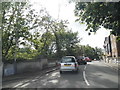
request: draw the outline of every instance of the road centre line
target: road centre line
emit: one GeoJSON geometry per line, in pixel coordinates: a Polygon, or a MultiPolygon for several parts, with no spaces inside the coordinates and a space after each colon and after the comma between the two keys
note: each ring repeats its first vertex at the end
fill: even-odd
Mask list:
{"type": "Polygon", "coordinates": [[[86,67],[86,65],[84,68],[85,71],[86,67]]]}
{"type": "Polygon", "coordinates": [[[85,71],[83,71],[83,75],[85,82],[88,86],[90,85],[87,79],[86,80],[85,71]]]}

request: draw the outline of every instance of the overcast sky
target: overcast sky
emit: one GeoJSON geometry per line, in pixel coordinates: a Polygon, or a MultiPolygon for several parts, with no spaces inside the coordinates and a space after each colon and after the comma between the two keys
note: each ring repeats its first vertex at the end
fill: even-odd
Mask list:
{"type": "Polygon", "coordinates": [[[87,45],[88,44],[93,47],[96,47],[103,48],[103,45],[105,37],[109,35],[109,30],[107,30],[103,28],[99,29],[95,35],[94,34],[90,35],[89,36],[87,31],[85,31],[86,27],[84,24],[80,24],[77,22],[75,22],[76,17],[74,16],[74,12],[75,4],[73,3],[68,3],[68,0],[31,0],[30,2],[32,3],[34,8],[39,11],[40,9],[41,4],[44,8],[45,7],[48,12],[53,18],[58,19],[68,20],[69,22],[69,28],[72,28],[73,32],[78,31],[79,33],[79,37],[82,38],[81,44],[83,45],[87,45]]]}

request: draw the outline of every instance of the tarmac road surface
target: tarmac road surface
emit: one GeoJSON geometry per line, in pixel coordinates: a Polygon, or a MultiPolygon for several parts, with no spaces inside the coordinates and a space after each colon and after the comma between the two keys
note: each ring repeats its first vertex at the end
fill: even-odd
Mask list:
{"type": "Polygon", "coordinates": [[[7,82],[3,84],[3,88],[118,88],[118,71],[113,69],[112,69],[106,65],[102,62],[96,61],[91,61],[93,62],[88,62],[88,64],[86,65],[80,65],[79,67],[79,71],[78,73],[70,72],[65,72],[61,74],[60,75],[59,70],[56,70],[52,72],[48,73],[44,74],[46,75],[40,76],[39,74],[34,76],[31,78],[29,78],[29,77],[24,80],[20,81],[22,80],[17,80],[14,82],[7,83],[7,82]]]}

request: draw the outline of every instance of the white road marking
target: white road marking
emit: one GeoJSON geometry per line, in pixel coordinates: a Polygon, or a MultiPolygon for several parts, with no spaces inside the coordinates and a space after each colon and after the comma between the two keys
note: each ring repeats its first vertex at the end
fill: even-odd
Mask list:
{"type": "Polygon", "coordinates": [[[55,72],[54,74],[53,72],[51,76],[53,77],[57,75],[58,73],[59,75],[59,72],[55,72]]]}
{"type": "Polygon", "coordinates": [[[58,80],[50,80],[52,81],[48,81],[53,83],[55,84],[58,83],[58,80]]]}
{"type": "Polygon", "coordinates": [[[30,81],[28,80],[26,80],[25,83],[30,81]]]}
{"type": "Polygon", "coordinates": [[[83,75],[85,82],[88,86],[90,85],[87,79],[86,80],[85,71],[83,71],[83,75]]]}
{"type": "Polygon", "coordinates": [[[47,77],[49,74],[46,74],[47,77]]]}
{"type": "Polygon", "coordinates": [[[24,87],[30,84],[31,83],[27,83],[23,85],[20,87],[24,87]]]}
{"type": "Polygon", "coordinates": [[[35,82],[33,81],[37,81],[37,79],[33,79],[32,81],[35,82]]]}
{"type": "Polygon", "coordinates": [[[20,83],[16,85],[12,88],[15,88],[23,84],[24,83],[20,83]]]}
{"type": "Polygon", "coordinates": [[[86,67],[86,65],[84,68],[85,71],[86,67]]]}

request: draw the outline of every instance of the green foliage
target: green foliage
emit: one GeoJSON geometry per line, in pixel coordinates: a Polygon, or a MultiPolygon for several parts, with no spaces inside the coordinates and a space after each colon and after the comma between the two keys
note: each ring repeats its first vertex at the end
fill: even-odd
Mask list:
{"type": "Polygon", "coordinates": [[[70,29],[70,31],[64,32],[62,36],[63,37],[62,44],[63,51],[65,48],[66,52],[66,55],[75,55],[76,54],[75,51],[76,51],[75,48],[80,41],[80,39],[78,37],[78,33],[77,32],[73,33],[70,29]]]}
{"type": "Polygon", "coordinates": [[[100,59],[102,57],[103,53],[101,48],[97,48],[97,47],[94,48],[88,45],[80,45],[78,49],[75,50],[78,51],[77,54],[77,56],[82,56],[83,55],[89,57],[91,59],[100,59]]]}
{"type": "Polygon", "coordinates": [[[45,10],[41,10],[40,13],[41,14],[37,14],[34,9],[31,8],[31,6],[25,3],[19,2],[13,3],[7,2],[3,2],[2,5],[3,14],[2,21],[2,45],[3,47],[2,48],[3,62],[13,62],[15,58],[16,58],[18,62],[21,61],[28,60],[32,60],[39,56],[44,56],[42,57],[50,58],[54,57],[59,58],[63,56],[72,53],[70,54],[75,54],[72,52],[75,52],[75,47],[77,43],[79,43],[78,33],[73,33],[70,29],[69,31],[66,25],[69,22],[65,21],[59,21],[52,19],[49,15],[45,10]]]}
{"type": "MultiPolygon", "coordinates": [[[[12,59],[15,58],[14,55],[15,53],[19,54],[19,48],[22,44],[25,47],[29,47],[34,46],[32,47],[36,46],[34,45],[35,46],[31,45],[37,43],[38,39],[36,41],[36,35],[38,38],[38,36],[35,32],[35,35],[32,35],[31,30],[32,32],[36,29],[40,27],[41,23],[41,17],[36,14],[34,10],[35,9],[31,9],[30,5],[27,4],[22,2],[10,3],[12,2],[3,2],[2,5],[2,11],[3,15],[2,20],[2,49],[3,61],[6,60],[12,59]]],[[[31,59],[31,55],[26,56],[26,58],[27,60],[27,57],[30,57],[31,59]]],[[[24,54],[26,54],[26,53],[23,53],[23,55],[21,55],[21,57],[25,55],[24,54]]],[[[27,55],[28,54],[30,53],[27,53],[27,55]]],[[[31,48],[30,49],[31,51],[31,48]]]]}
{"type": "Polygon", "coordinates": [[[52,19],[50,15],[44,10],[42,9],[40,12],[40,14],[37,14],[34,9],[31,8],[28,4],[20,2],[13,3],[7,2],[3,2],[2,5],[3,14],[2,21],[2,48],[3,62],[13,62],[15,58],[17,58],[17,62],[21,61],[30,60],[36,60],[37,57],[54,58],[58,59],[62,57],[62,56],[69,55],[80,56],[78,55],[84,54],[87,56],[91,57],[90,58],[99,56],[95,53],[99,51],[99,49],[95,49],[89,46],[79,46],[80,40],[78,37],[78,32],[72,32],[72,30],[69,30],[67,27],[68,22],[63,20],[59,21],[52,19]]]}
{"type": "Polygon", "coordinates": [[[81,2],[77,2],[75,6],[75,16],[76,16],[79,18],[75,21],[78,21],[82,23],[86,23],[87,25],[87,29],[85,30],[89,30],[91,32],[95,32],[102,26],[108,29],[112,29],[112,34],[119,36],[120,36],[120,30],[119,32],[120,26],[120,18],[119,20],[120,14],[120,2],[89,2],[87,3],[83,2],[85,3],[81,2]]]}
{"type": "Polygon", "coordinates": [[[64,21],[61,21],[59,24],[59,22],[54,24],[53,26],[58,27],[57,29],[56,27],[53,31],[55,37],[55,41],[56,45],[57,55],[58,59],[62,57],[62,56],[69,55],[75,55],[74,47],[75,47],[77,43],[80,43],[80,41],[78,37],[78,33],[77,32],[73,33],[72,31],[67,29],[66,27],[68,26],[64,25],[68,22],[64,21]],[[58,24],[57,25],[57,26],[54,25],[58,24]]]}
{"type": "Polygon", "coordinates": [[[95,49],[89,46],[79,46],[80,40],[78,37],[78,32],[72,32],[72,30],[69,30],[67,26],[68,22],[63,20],[59,21],[52,19],[51,16],[45,11],[43,10],[42,9],[40,14],[37,14],[34,9],[33,9],[28,5],[25,3],[21,3],[19,2],[14,4],[12,3],[11,3],[6,2],[2,3],[3,12],[2,23],[2,49],[3,61],[6,62],[13,62],[15,57],[17,58],[17,62],[21,61],[30,60],[35,60],[37,57],[42,56],[46,58],[56,58],[58,59],[66,55],[71,55],[78,56],[84,54],[87,56],[89,56],[91,58],[96,57],[96,59],[99,55],[95,53],[99,51],[98,49],[95,49]],[[16,57],[15,55],[16,53],[16,57]]]}
{"type": "Polygon", "coordinates": [[[40,42],[41,40],[42,45],[40,50],[43,56],[48,57],[50,57],[53,51],[53,47],[54,43],[53,44],[54,40],[54,37],[51,32],[48,31],[46,32],[42,35],[40,42]]]}

